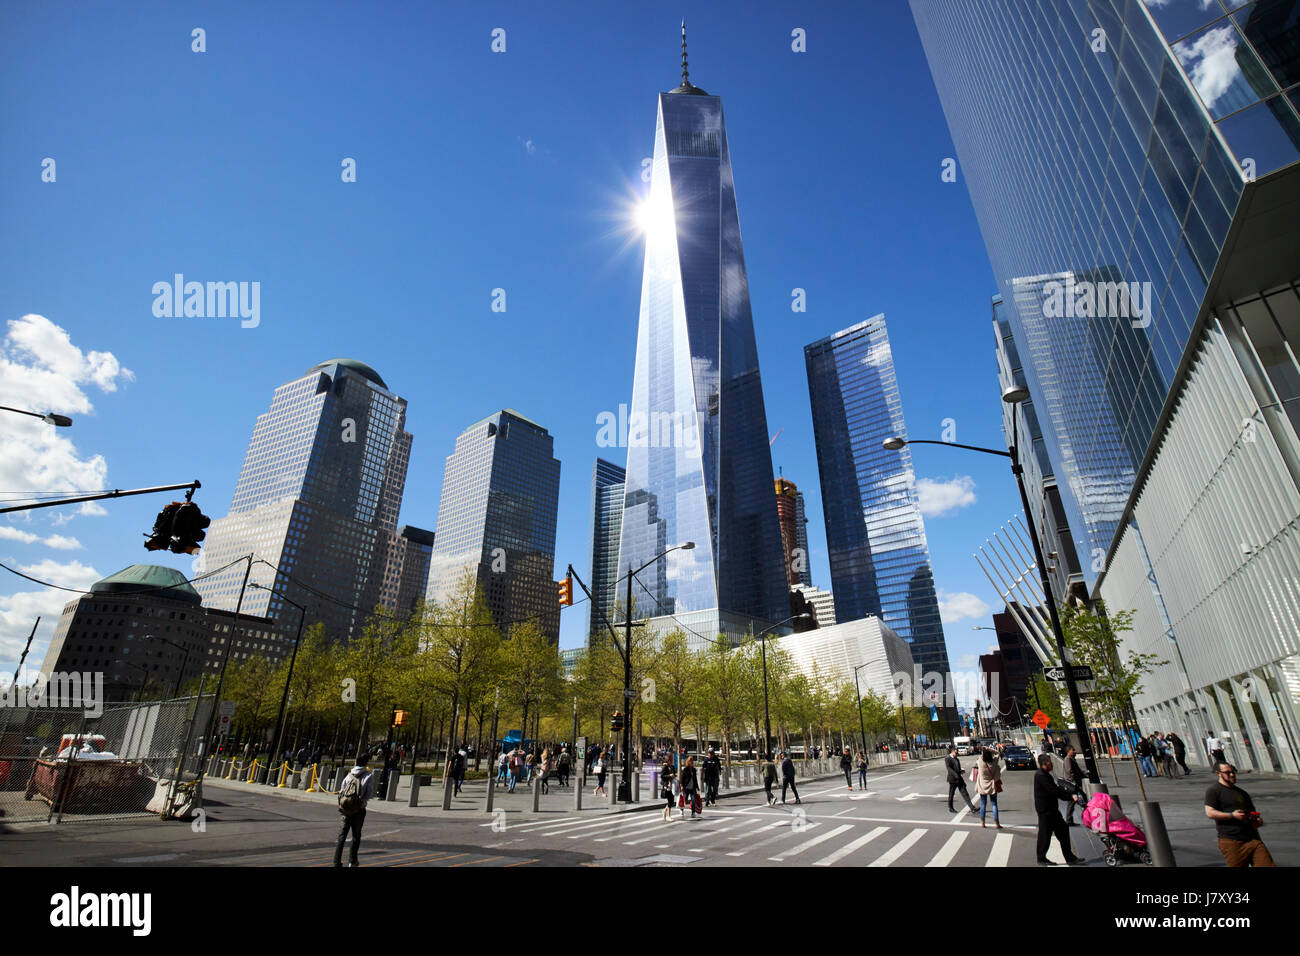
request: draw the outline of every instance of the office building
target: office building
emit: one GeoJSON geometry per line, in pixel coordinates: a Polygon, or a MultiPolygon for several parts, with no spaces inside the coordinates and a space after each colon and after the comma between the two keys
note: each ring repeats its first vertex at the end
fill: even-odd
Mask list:
{"type": "Polygon", "coordinates": [[[791,589],[799,593],[812,609],[817,627],[827,627],[837,623],[833,593],[813,586],[798,585],[791,589]]]}
{"type": "Polygon", "coordinates": [[[869,616],[876,617],[910,644],[913,657],[925,670],[946,674],[950,668],[922,516],[919,509],[909,448],[886,450],[881,443],[890,436],[906,438],[907,433],[884,316],[879,315],[806,346],[805,350],[836,619],[840,624],[869,616]]]}
{"type": "Polygon", "coordinates": [[[426,592],[435,536],[434,532],[412,526],[404,525],[397,531],[397,546],[390,561],[389,576],[395,575],[397,586],[394,600],[397,613],[410,615],[424,600],[426,592]]]}
{"type": "Polygon", "coordinates": [[[911,5],[1003,299],[1041,426],[1089,597],[1136,613],[1123,650],[1153,653],[1163,662],[1134,701],[1142,725],[1199,740],[1211,730],[1230,739],[1230,756],[1243,769],[1300,773],[1300,521],[1300,368],[1295,358],[1300,332],[1300,216],[1300,132],[1296,0],[1170,2],[1111,0],[1056,4],[1009,4],[994,0],[912,0],[911,5]],[[1074,343],[1079,353],[1074,382],[1053,399],[1053,355],[1074,343]],[[1031,340],[1037,328],[1048,338],[1045,351],[1031,340]]]}
{"type": "Polygon", "coordinates": [[[588,584],[594,597],[588,608],[588,640],[608,638],[608,631],[605,621],[612,623],[616,620],[615,606],[621,595],[617,594],[619,545],[622,519],[625,470],[620,466],[598,458],[594,463],[592,475],[592,523],[590,535],[592,554],[588,584]]]}
{"type": "Polygon", "coordinates": [[[620,574],[639,568],[632,597],[657,631],[682,625],[699,647],[723,633],[734,641],[790,617],[780,533],[772,500],[773,477],[766,418],[722,100],[693,85],[686,74],[684,38],[682,84],[659,97],[650,191],[645,210],[646,243],[618,566],[620,574]],[[695,548],[668,551],[689,541],[695,548]]]}
{"type": "Polygon", "coordinates": [[[401,574],[389,559],[400,544],[396,531],[413,437],[405,431],[406,401],[392,392],[373,367],[352,359],[330,359],[276,389],[268,411],[258,416],[227,516],[213,521],[200,558],[200,571],[216,570],[250,553],[256,557],[248,581],[275,590],[247,587],[239,604],[245,562],[195,582],[206,606],[296,623],[299,612],[290,600],[308,608],[308,623],[324,622],[329,639],[345,640],[358,635],[368,615],[377,608],[395,611],[401,574]]]}
{"type": "MultiPolygon", "coordinates": [[[[871,690],[898,703],[902,675],[907,675],[914,683],[915,667],[911,646],[876,617],[869,616],[844,623],[784,636],[773,642],[791,655],[792,661],[799,672],[810,678],[819,677],[832,690],[854,683],[854,669],[858,668],[857,687],[864,696],[871,690]]],[[[903,686],[907,705],[912,707],[911,686],[903,686]]]]}
{"type": "Polygon", "coordinates": [[[427,602],[445,603],[457,592],[467,575],[473,579],[499,628],[507,637],[514,623],[532,619],[552,641],[558,642],[560,609],[553,575],[560,472],[560,463],[553,455],[553,438],[545,428],[510,408],[495,413],[469,426],[456,439],[454,450],[446,461],[428,581],[427,602]]]}
{"type": "Polygon", "coordinates": [[[808,551],[804,497],[795,484],[783,477],[778,477],[775,482],[777,513],[787,571],[787,579],[790,587],[812,585],[808,551]]]}

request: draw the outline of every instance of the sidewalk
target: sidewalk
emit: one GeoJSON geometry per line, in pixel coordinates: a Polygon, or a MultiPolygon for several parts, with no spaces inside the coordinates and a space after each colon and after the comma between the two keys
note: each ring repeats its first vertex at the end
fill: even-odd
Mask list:
{"type": "MultiPolygon", "coordinates": [[[[412,783],[410,774],[402,774],[393,800],[381,800],[377,795],[369,804],[368,811],[405,816],[428,817],[485,817],[487,780],[467,780],[460,795],[453,796],[450,810],[444,811],[442,777],[432,777],[432,784],[420,787],[418,807],[409,806],[412,783]]],[[[570,775],[570,787],[562,787],[554,780],[548,781],[549,791],[540,796],[537,815],[568,815],[595,816],[662,808],[663,804],[649,771],[640,773],[640,803],[610,805],[608,797],[594,797],[595,777],[589,777],[583,790],[581,811],[574,810],[574,786],[581,785],[581,775],[570,775]]],[[[334,807],[338,799],[332,792],[309,793],[301,789],[221,779],[213,775],[205,778],[204,789],[214,800],[223,788],[334,807]]],[[[520,783],[513,795],[504,785],[495,788],[492,812],[533,815],[533,794],[530,787],[520,783]]],[[[762,784],[739,784],[739,765],[732,768],[732,787],[720,786],[719,800],[764,793],[762,784]]],[[[841,778],[843,773],[837,768],[823,772],[810,761],[808,774],[800,773],[799,782],[841,778]]],[[[872,763],[873,769],[901,762],[894,759],[872,763]]],[[[612,775],[607,780],[607,789],[616,789],[618,778],[612,775]]]]}

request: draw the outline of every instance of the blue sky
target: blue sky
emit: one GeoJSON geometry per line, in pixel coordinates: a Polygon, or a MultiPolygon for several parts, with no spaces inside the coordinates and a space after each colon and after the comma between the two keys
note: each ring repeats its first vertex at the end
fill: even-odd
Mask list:
{"type": "MultiPolygon", "coordinates": [[[[830,587],[802,346],[882,311],[888,322],[910,436],[939,439],[943,419],[955,419],[957,442],[1000,447],[1000,417],[989,303],[995,285],[959,167],[956,184],[941,181],[941,163],[955,153],[906,3],[825,3],[810,11],[775,3],[692,3],[669,9],[609,3],[205,3],[51,4],[0,6],[0,404],[67,410],[77,421],[52,439],[43,423],[0,412],[0,492],[128,487],[201,479],[204,511],[225,515],[255,418],[267,408],[273,388],[328,357],[351,356],[371,364],[409,404],[407,424],[415,439],[401,521],[434,528],[444,462],[460,429],[499,408],[512,406],[550,429],[562,467],[556,565],[589,568],[590,467],[598,453],[596,415],[630,400],[643,248],[629,214],[642,190],[641,161],[652,152],[657,94],[679,83],[679,19],[687,17],[692,81],[724,100],[770,431],[774,463],[807,494],[813,582],[830,587]],[[179,272],[191,280],[260,282],[260,324],[245,329],[238,318],[155,318],[151,286],[179,272]],[[356,160],[357,182],[341,182],[343,159],[356,160]],[[806,290],[807,312],[790,310],[794,288],[806,290]],[[192,51],[194,28],[205,30],[206,53],[192,51]],[[506,312],[491,311],[496,288],[506,290],[506,312]],[[792,51],[794,29],[806,31],[806,52],[792,51]],[[505,30],[505,52],[491,51],[496,28],[505,30]],[[54,182],[41,179],[45,159],[54,159],[54,182]]],[[[947,448],[913,448],[917,477],[944,483],[962,505],[926,521],[938,586],[950,610],[977,613],[945,624],[954,669],[970,668],[990,637],[970,630],[1000,604],[970,555],[1019,505],[1005,460],[947,448]]],[[[108,501],[101,509],[51,509],[0,523],[3,563],[75,588],[147,559],[189,570],[189,559],[151,557],[140,544],[165,496],[108,501]]],[[[29,664],[38,665],[65,598],[6,574],[0,581],[0,670],[12,668],[36,613],[45,615],[29,664]]],[[[561,646],[581,643],[585,610],[565,612],[561,646]]]]}

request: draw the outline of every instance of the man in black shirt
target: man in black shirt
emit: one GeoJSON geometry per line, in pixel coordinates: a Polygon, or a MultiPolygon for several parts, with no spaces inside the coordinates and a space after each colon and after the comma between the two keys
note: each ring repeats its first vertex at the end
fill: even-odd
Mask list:
{"type": "Polygon", "coordinates": [[[1275,867],[1270,853],[1257,835],[1257,827],[1262,825],[1249,794],[1236,786],[1236,770],[1230,763],[1222,762],[1217,765],[1217,782],[1207,789],[1204,800],[1206,816],[1215,821],[1219,847],[1229,867],[1275,867]]]}
{"type": "Polygon", "coordinates": [[[787,752],[782,752],[783,759],[781,764],[782,780],[782,804],[787,803],[785,798],[787,787],[793,791],[796,805],[801,803],[795,784],[795,764],[787,752]]]}
{"type": "Polygon", "coordinates": [[[957,748],[954,746],[949,748],[949,755],[945,759],[945,766],[947,773],[947,781],[949,786],[948,803],[948,811],[956,812],[953,806],[953,798],[956,791],[960,790],[964,801],[972,814],[978,813],[971,801],[957,753],[957,748]]]}
{"type": "Polygon", "coordinates": [[[705,793],[703,802],[705,806],[715,805],[717,801],[721,770],[721,764],[719,759],[716,755],[714,749],[709,747],[702,766],[702,775],[705,788],[705,793]]]}
{"type": "MultiPolygon", "coordinates": [[[[1083,794],[1083,783],[1085,776],[1076,759],[1076,750],[1072,747],[1068,747],[1065,757],[1065,766],[1066,778],[1072,786],[1076,794],[1083,794]]],[[[1068,803],[1067,812],[1065,816],[1067,826],[1077,826],[1074,820],[1075,802],[1072,798],[1068,803]]]]}
{"type": "Polygon", "coordinates": [[[1038,830],[1036,856],[1039,866],[1056,865],[1046,858],[1052,835],[1056,836],[1067,864],[1081,864],[1084,860],[1074,855],[1070,846],[1068,828],[1058,808],[1058,801],[1081,799],[1059,785],[1053,775],[1053,762],[1051,754],[1040,754],[1038,758],[1039,769],[1034,777],[1034,802],[1038,820],[1038,830]]]}

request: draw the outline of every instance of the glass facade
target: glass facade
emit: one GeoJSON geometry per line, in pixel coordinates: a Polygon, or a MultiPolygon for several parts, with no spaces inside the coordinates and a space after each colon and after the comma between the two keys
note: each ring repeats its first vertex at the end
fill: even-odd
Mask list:
{"type": "Polygon", "coordinates": [[[592,527],[591,531],[592,555],[589,584],[595,599],[595,606],[588,609],[588,640],[601,639],[609,633],[596,609],[602,610],[611,623],[615,620],[616,585],[618,577],[618,558],[623,507],[625,471],[622,467],[598,458],[593,466],[592,479],[592,527]]]}
{"type": "MultiPolygon", "coordinates": [[[[250,553],[273,566],[254,564],[248,581],[271,587],[307,608],[309,622],[323,622],[331,639],[346,639],[358,633],[367,615],[377,607],[396,609],[399,574],[391,569],[395,549],[400,548],[396,531],[413,437],[404,430],[406,401],[390,391],[374,369],[353,359],[335,359],[316,365],[303,376],[275,389],[270,409],[258,417],[227,516],[213,522],[200,559],[200,570],[214,569],[250,553]]],[[[233,611],[237,605],[244,569],[242,564],[195,582],[207,606],[233,611]]],[[[297,624],[299,610],[270,591],[249,587],[244,594],[241,611],[297,624]]]]}
{"type": "Polygon", "coordinates": [[[1014,0],[912,0],[911,5],[1004,300],[1015,305],[1006,315],[1025,361],[1026,378],[1036,398],[1052,390],[1061,400],[1041,409],[1047,446],[1090,590],[1102,569],[1095,549],[1108,550],[1188,341],[1247,177],[1264,175],[1300,159],[1300,126],[1295,111],[1296,1],[1221,4],[1220,0],[1071,0],[1053,4],[1014,0]],[[1073,297],[1062,314],[1060,288],[1073,297]]]}
{"type": "Polygon", "coordinates": [[[430,568],[427,601],[441,603],[453,596],[466,574],[473,576],[498,626],[508,635],[512,623],[534,618],[550,640],[558,642],[560,612],[553,574],[560,470],[560,462],[553,456],[553,439],[545,428],[508,408],[469,426],[457,439],[453,453],[447,457],[430,568]]]}
{"type": "Polygon", "coordinates": [[[925,671],[950,672],[949,663],[924,526],[918,503],[909,449],[887,450],[881,446],[886,437],[907,435],[886,326],[882,314],[806,346],[805,350],[836,618],[839,623],[876,616],[911,645],[912,655],[925,671]]]}
{"type": "Polygon", "coordinates": [[[676,91],[660,95],[647,217],[646,245],[618,568],[622,573],[652,563],[638,575],[634,598],[650,617],[691,614],[692,627],[711,640],[709,631],[740,635],[746,618],[774,624],[789,617],[780,534],[771,501],[773,479],[766,420],[727,138],[720,100],[686,83],[676,91]],[[689,540],[696,548],[656,557],[689,540]]]}

